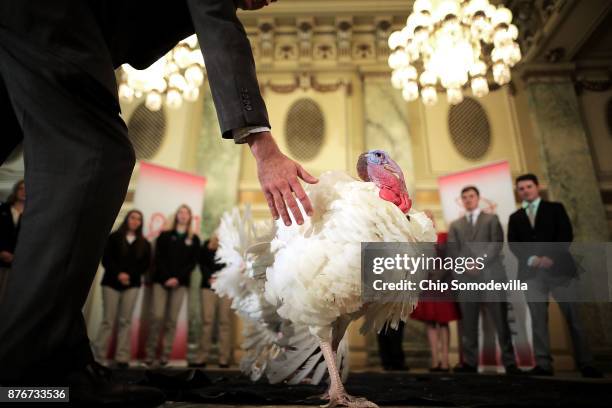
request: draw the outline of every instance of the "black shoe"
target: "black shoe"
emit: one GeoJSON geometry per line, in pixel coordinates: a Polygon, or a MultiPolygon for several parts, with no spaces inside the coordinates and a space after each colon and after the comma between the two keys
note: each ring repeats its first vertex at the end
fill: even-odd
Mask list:
{"type": "Polygon", "coordinates": [[[523,375],[525,372],[517,367],[516,365],[510,365],[506,367],[505,368],[505,374],[508,375],[512,375],[514,376],[519,375],[523,375]]]}
{"type": "Polygon", "coordinates": [[[159,365],[162,367],[164,367],[168,365],[169,363],[170,362],[166,359],[162,359],[159,361],[159,365]]]}
{"type": "Polygon", "coordinates": [[[58,383],[69,387],[70,391],[69,397],[72,405],[92,407],[99,406],[110,407],[117,406],[157,407],[165,402],[165,394],[157,388],[134,385],[122,384],[113,381],[111,375],[111,371],[97,363],[93,362],[81,369],[71,373],[58,383]]]}
{"type": "Polygon", "coordinates": [[[580,367],[580,371],[582,375],[582,377],[587,378],[604,378],[603,373],[599,371],[599,370],[592,366],[586,366],[580,367]]]}
{"type": "Polygon", "coordinates": [[[553,376],[554,374],[552,369],[546,369],[539,366],[535,366],[535,367],[525,372],[526,375],[535,376],[553,376]]]}
{"type": "Polygon", "coordinates": [[[116,363],[112,368],[124,370],[129,368],[129,366],[130,366],[128,362],[116,362],[116,363]]]}
{"type": "Polygon", "coordinates": [[[453,370],[454,373],[464,374],[473,373],[478,373],[478,369],[476,366],[472,366],[464,363],[464,364],[455,367],[453,370]]]}
{"type": "Polygon", "coordinates": [[[219,364],[219,366],[218,364],[219,368],[224,368],[222,369],[228,368],[231,366],[228,364],[219,364]]]}
{"type": "Polygon", "coordinates": [[[188,365],[189,368],[205,368],[207,364],[205,362],[201,363],[189,362],[188,365]]]}

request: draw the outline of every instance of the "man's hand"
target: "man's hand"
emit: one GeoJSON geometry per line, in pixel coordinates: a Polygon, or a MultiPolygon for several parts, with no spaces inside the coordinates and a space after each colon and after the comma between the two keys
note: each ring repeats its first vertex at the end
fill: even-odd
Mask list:
{"type": "Polygon", "coordinates": [[[130,278],[129,274],[125,273],[126,272],[122,272],[118,274],[118,279],[121,284],[125,286],[129,286],[130,282],[130,278]]]}
{"type": "Polygon", "coordinates": [[[551,258],[544,256],[543,256],[539,258],[539,267],[541,268],[548,269],[552,267],[554,263],[554,262],[551,258]]]}
{"type": "Polygon", "coordinates": [[[0,260],[1,260],[6,263],[12,263],[14,258],[13,254],[7,251],[1,251],[0,254],[0,260]]]}
{"type": "Polygon", "coordinates": [[[163,285],[169,288],[174,288],[178,286],[179,284],[179,282],[177,278],[174,277],[170,278],[163,284],[163,285]]]}
{"type": "Polygon", "coordinates": [[[276,2],[278,0],[236,0],[235,3],[236,3],[236,7],[245,10],[257,10],[262,8],[268,5],[272,2],[276,2]]]}
{"type": "Polygon", "coordinates": [[[276,144],[270,132],[262,132],[251,135],[247,140],[257,163],[259,180],[269,207],[274,219],[281,217],[286,225],[291,225],[291,220],[287,208],[289,208],[298,224],[303,224],[303,217],[293,194],[300,200],[305,211],[310,217],[313,213],[312,204],[303,189],[298,179],[299,178],[310,184],[316,184],[318,180],[304,170],[300,164],[290,159],[282,153],[276,144]]]}

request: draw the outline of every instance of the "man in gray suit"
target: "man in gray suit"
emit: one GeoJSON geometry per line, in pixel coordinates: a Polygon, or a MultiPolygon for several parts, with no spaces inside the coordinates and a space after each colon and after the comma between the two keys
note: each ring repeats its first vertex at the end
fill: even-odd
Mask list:
{"type": "MultiPolygon", "coordinates": [[[[476,257],[486,255],[485,268],[481,271],[473,269],[466,271],[459,280],[471,282],[506,281],[506,276],[502,261],[501,251],[504,239],[503,231],[497,215],[484,213],[479,207],[480,194],[478,189],[474,186],[468,186],[462,189],[461,200],[467,214],[451,223],[448,237],[450,253],[456,257],[476,257]]],[[[454,372],[473,373],[478,372],[478,327],[480,308],[484,307],[494,322],[502,355],[502,361],[506,369],[506,374],[518,374],[522,372],[516,366],[511,333],[507,318],[507,305],[504,294],[489,292],[460,292],[458,296],[462,315],[462,334],[463,364],[454,372]]]]}

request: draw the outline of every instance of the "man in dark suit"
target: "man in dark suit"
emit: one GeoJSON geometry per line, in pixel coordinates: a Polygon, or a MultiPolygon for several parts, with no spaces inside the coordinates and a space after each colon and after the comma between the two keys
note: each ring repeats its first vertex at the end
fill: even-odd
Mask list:
{"type": "Polygon", "coordinates": [[[81,310],[86,298],[109,232],[125,196],[135,160],[117,98],[114,69],[125,62],[142,69],[160,58],[180,40],[196,31],[201,46],[223,137],[239,143],[248,143],[257,162],[259,179],[272,214],[290,224],[289,210],[300,224],[303,219],[295,198],[301,201],[306,212],[312,212],[312,207],[298,180],[317,182],[300,165],[283,155],[272,138],[266,108],[259,91],[251,48],[243,27],[236,15],[236,7],[256,9],[268,4],[268,0],[182,0],[158,3],[142,0],[1,0],[0,5],[0,120],[3,125],[3,135],[0,139],[0,163],[6,159],[18,143],[23,142],[28,196],[13,267],[0,310],[0,383],[33,385],[55,383],[71,385],[71,399],[92,404],[109,401],[138,403],[152,400],[150,391],[117,386],[106,379],[106,372],[94,362],[81,310]]]}
{"type": "MultiPolygon", "coordinates": [[[[465,186],[461,192],[461,198],[466,214],[460,218],[452,222],[449,228],[448,243],[449,253],[457,257],[481,257],[486,254],[485,268],[481,271],[469,270],[460,276],[460,280],[471,282],[488,282],[492,280],[503,283],[507,280],[505,270],[501,258],[501,252],[504,239],[503,230],[497,215],[483,212],[479,206],[480,193],[476,186],[465,186]]],[[[493,292],[465,292],[457,293],[462,316],[462,338],[463,364],[455,369],[454,372],[471,373],[477,373],[479,353],[478,346],[478,332],[480,309],[484,308],[494,323],[501,351],[502,362],[506,370],[506,374],[513,375],[522,373],[516,365],[511,333],[507,316],[507,304],[505,294],[493,292]]]]}
{"type": "MultiPolygon", "coordinates": [[[[576,275],[576,266],[569,251],[570,244],[573,240],[572,225],[562,203],[545,201],[540,196],[538,178],[531,173],[517,177],[516,182],[517,192],[522,201],[521,207],[510,216],[508,227],[508,241],[512,252],[516,255],[518,262],[518,279],[526,281],[528,288],[526,295],[531,316],[534,350],[536,365],[529,373],[533,375],[553,375],[548,326],[548,300],[550,295],[561,300],[570,297],[567,291],[571,290],[571,281],[576,275]]],[[[572,339],[577,366],[585,377],[600,377],[601,373],[592,366],[592,357],[582,328],[578,311],[573,303],[565,301],[558,301],[559,307],[567,322],[572,339]]]]}

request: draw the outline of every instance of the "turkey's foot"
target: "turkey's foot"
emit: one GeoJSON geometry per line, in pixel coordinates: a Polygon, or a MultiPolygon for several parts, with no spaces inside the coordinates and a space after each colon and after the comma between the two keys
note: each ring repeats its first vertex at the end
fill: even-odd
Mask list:
{"type": "Polygon", "coordinates": [[[329,391],[328,389],[327,391],[323,392],[325,393],[315,395],[308,397],[307,396],[307,400],[330,400],[329,391]]]}
{"type": "Polygon", "coordinates": [[[362,397],[357,397],[349,395],[346,391],[335,392],[330,392],[329,397],[329,403],[320,407],[324,408],[344,407],[353,408],[379,408],[378,405],[362,397]]]}

